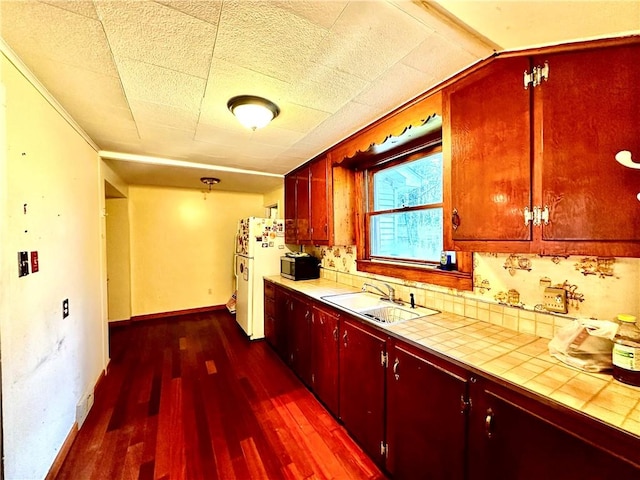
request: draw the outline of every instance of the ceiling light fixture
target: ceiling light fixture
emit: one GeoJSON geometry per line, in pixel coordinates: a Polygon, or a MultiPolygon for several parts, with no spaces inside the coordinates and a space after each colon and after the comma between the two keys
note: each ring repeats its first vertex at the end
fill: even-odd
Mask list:
{"type": "Polygon", "coordinates": [[[208,186],[209,191],[211,191],[213,185],[220,183],[220,179],[219,178],[211,177],[201,177],[200,180],[203,183],[208,186]]]}
{"type": "Polygon", "coordinates": [[[272,102],[264,98],[250,95],[244,95],[231,98],[227,104],[228,109],[234,114],[242,125],[255,131],[255,130],[265,126],[279,115],[280,111],[278,106],[272,102]]]}

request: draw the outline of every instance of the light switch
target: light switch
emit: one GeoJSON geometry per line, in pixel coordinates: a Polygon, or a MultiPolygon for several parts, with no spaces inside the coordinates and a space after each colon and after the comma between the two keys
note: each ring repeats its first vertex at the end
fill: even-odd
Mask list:
{"type": "Polygon", "coordinates": [[[18,253],[19,275],[20,278],[29,274],[29,259],[28,252],[24,251],[18,253]]]}

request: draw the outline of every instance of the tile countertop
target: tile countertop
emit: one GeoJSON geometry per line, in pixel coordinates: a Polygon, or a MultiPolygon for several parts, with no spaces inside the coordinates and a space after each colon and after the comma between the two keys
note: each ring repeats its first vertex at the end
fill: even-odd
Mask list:
{"type": "MultiPolygon", "coordinates": [[[[611,375],[584,372],[568,366],[551,356],[547,347],[549,340],[532,335],[516,332],[500,326],[450,313],[442,313],[393,325],[375,325],[413,343],[445,355],[460,362],[548,398],[640,437],[640,387],[633,387],[614,380],[611,375]]],[[[324,279],[301,281],[292,281],[279,276],[270,276],[264,278],[321,301],[323,296],[360,291],[352,287],[324,279]]],[[[328,306],[339,309],[336,305],[326,302],[328,306]]]]}

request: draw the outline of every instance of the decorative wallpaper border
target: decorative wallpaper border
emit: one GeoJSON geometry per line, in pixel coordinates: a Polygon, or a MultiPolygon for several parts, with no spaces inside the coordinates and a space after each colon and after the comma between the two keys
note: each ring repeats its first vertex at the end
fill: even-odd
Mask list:
{"type": "Polygon", "coordinates": [[[396,290],[396,296],[405,301],[409,299],[409,294],[413,292],[416,304],[485,321],[524,333],[534,334],[544,338],[552,338],[555,331],[576,318],[586,318],[613,319],[619,313],[640,314],[640,259],[626,258],[572,257],[543,257],[531,254],[522,255],[510,254],[474,253],[474,287],[472,292],[464,292],[449,288],[402,279],[380,276],[357,271],[355,246],[335,246],[331,247],[307,247],[305,250],[321,259],[322,277],[358,288],[366,281],[377,280],[392,284],[396,290]],[[566,291],[568,310],[567,314],[550,313],[543,306],[544,290],[547,286],[561,288],[566,291]]]}

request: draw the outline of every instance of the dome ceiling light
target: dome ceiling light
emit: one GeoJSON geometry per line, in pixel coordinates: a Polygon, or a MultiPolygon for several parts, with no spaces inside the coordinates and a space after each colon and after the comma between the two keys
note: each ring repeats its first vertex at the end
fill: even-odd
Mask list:
{"type": "Polygon", "coordinates": [[[262,128],[279,115],[280,111],[279,107],[272,102],[261,97],[248,95],[232,97],[227,104],[228,109],[234,114],[242,125],[255,131],[257,129],[262,128]]]}

